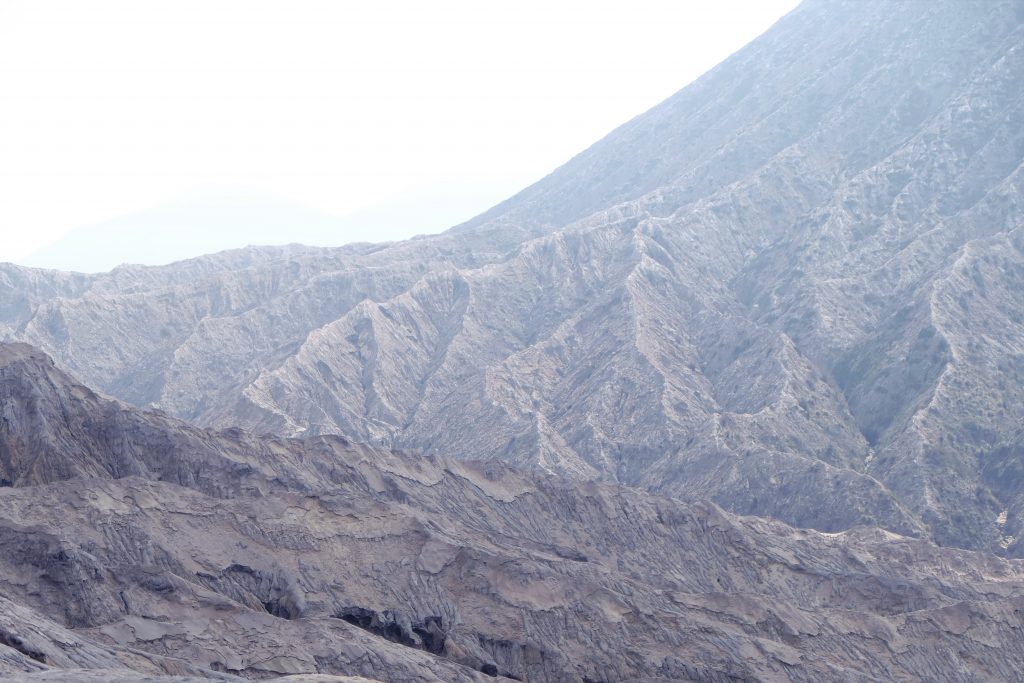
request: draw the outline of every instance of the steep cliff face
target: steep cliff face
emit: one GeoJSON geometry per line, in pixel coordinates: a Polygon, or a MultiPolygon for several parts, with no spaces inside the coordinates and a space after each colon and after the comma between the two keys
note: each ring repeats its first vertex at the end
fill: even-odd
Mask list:
{"type": "Polygon", "coordinates": [[[204,430],[97,395],[59,371],[45,355],[25,345],[0,345],[0,384],[6,392],[0,443],[0,531],[0,677],[30,680],[132,680],[132,675],[232,680],[306,674],[361,676],[383,681],[533,681],[902,680],[1010,680],[1024,665],[1019,612],[1024,609],[1024,563],[946,547],[869,528],[831,535],[728,514],[711,503],[686,503],[636,490],[515,470],[502,463],[427,457],[353,445],[334,435],[293,439],[204,430]],[[24,443],[40,456],[26,463],[24,443]]]}
{"type": "Polygon", "coordinates": [[[8,336],[35,344],[99,389],[141,406],[155,405],[201,426],[238,426],[283,435],[337,433],[359,441],[463,458],[493,457],[579,478],[619,482],[687,499],[708,497],[728,509],[831,532],[868,523],[953,545],[1021,555],[1024,341],[1024,98],[1024,9],[1017,1],[807,1],[757,40],[677,95],[626,125],[534,186],[473,221],[442,235],[395,244],[318,250],[296,247],[229,252],[161,268],[125,268],[92,278],[0,266],[0,320],[8,336]]]}

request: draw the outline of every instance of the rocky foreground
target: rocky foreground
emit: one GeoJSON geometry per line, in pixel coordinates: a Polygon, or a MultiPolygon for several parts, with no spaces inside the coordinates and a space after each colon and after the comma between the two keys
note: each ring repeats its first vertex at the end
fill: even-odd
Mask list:
{"type": "Polygon", "coordinates": [[[25,344],[0,345],[0,675],[6,680],[185,680],[290,677],[294,681],[347,680],[308,675],[357,676],[388,682],[512,680],[558,682],[785,680],[799,681],[1010,680],[1024,669],[1024,562],[935,545],[871,528],[828,534],[730,514],[710,503],[673,500],[627,488],[518,471],[500,463],[425,457],[358,445],[332,435],[292,439],[198,429],[156,411],[143,411],[99,395],[59,370],[45,354],[25,344]]]}

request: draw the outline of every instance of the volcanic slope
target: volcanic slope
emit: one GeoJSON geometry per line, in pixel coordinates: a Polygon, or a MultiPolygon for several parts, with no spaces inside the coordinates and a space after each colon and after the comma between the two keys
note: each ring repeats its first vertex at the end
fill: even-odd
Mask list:
{"type": "Polygon", "coordinates": [[[216,433],[103,397],[66,376],[46,355],[26,345],[0,345],[0,478],[0,677],[17,680],[129,680],[134,675],[230,679],[312,674],[362,676],[382,681],[555,681],[791,680],[795,681],[1008,680],[1024,668],[1024,562],[936,545],[868,528],[837,534],[797,530],[776,522],[734,516],[709,503],[685,503],[632,489],[514,470],[504,464],[418,456],[352,444],[339,437],[259,438],[237,429],[216,433]]]}
{"type": "Polygon", "coordinates": [[[295,246],[227,252],[159,268],[124,267],[96,276],[0,266],[0,335],[33,343],[96,388],[140,406],[156,406],[200,426],[234,426],[281,435],[340,434],[362,442],[466,459],[492,457],[582,479],[622,483],[686,499],[709,497],[727,509],[830,532],[867,524],[956,546],[1024,555],[1024,202],[1024,3],[1008,0],[807,0],[754,42],[659,106],[626,124],[540,182],[483,215],[444,234],[393,244],[314,249],[295,246]]]}

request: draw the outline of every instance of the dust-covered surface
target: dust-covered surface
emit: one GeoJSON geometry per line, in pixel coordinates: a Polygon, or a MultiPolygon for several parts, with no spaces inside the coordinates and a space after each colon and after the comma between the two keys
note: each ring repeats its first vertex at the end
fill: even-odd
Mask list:
{"type": "Polygon", "coordinates": [[[382,681],[483,681],[496,675],[528,681],[819,680],[1008,680],[1024,667],[1024,562],[953,549],[867,527],[834,535],[794,529],[776,522],[734,516],[709,503],[686,503],[596,482],[579,483],[490,462],[466,462],[374,449],[329,436],[294,440],[201,430],[153,411],[143,412],[97,395],[65,375],[45,355],[25,345],[0,345],[0,392],[4,393],[0,441],[0,475],[14,484],[0,489],[0,675],[19,680],[129,680],[160,675],[263,679],[308,674],[363,676],[382,681]]]}

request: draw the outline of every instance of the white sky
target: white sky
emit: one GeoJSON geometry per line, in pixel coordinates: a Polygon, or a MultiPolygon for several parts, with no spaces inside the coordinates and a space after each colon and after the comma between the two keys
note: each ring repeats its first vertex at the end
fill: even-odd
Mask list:
{"type": "MultiPolygon", "coordinates": [[[[74,229],[136,214],[139,230],[173,231],[164,224],[147,225],[145,210],[195,194],[216,196],[219,188],[244,188],[244,194],[338,216],[368,216],[362,229],[355,219],[333,233],[295,233],[305,241],[335,245],[356,240],[387,240],[436,231],[469,218],[538,179],[616,127],[672,94],[760,33],[797,4],[797,0],[654,0],[562,2],[452,0],[280,1],[239,0],[107,1],[0,0],[0,261],[30,262],[32,254],[74,229]],[[403,201],[411,210],[388,218],[372,217],[376,209],[403,201]]],[[[212,238],[194,247],[204,252],[225,246],[212,238]]],[[[84,258],[77,268],[110,267],[84,258]]],[[[274,242],[294,241],[285,230],[274,242]]],[[[168,260],[155,252],[150,262],[168,260]]]]}

